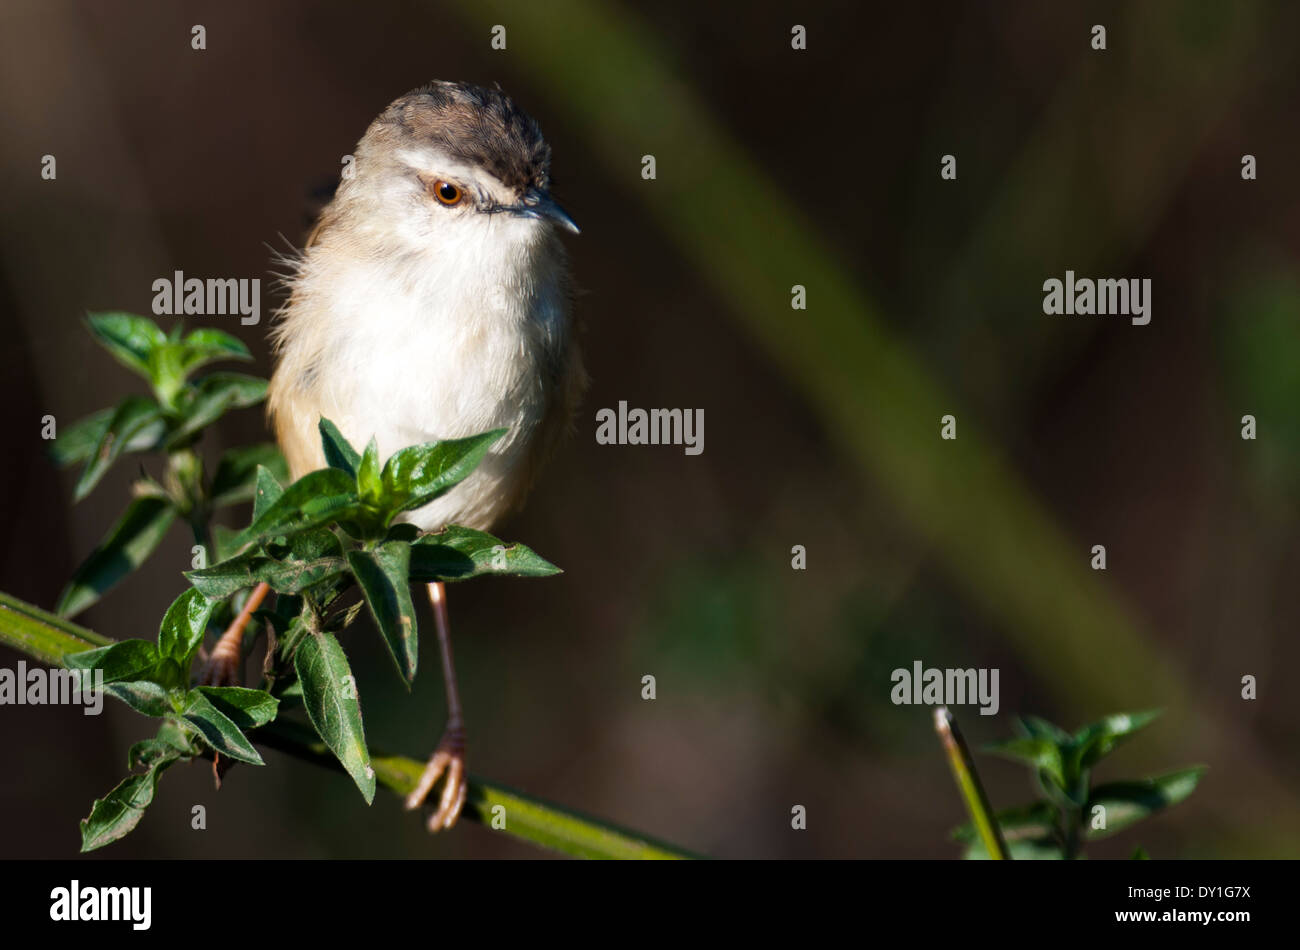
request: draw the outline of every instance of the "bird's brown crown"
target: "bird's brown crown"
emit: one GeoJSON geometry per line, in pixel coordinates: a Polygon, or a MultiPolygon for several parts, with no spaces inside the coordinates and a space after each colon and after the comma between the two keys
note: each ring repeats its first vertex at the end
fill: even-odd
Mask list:
{"type": "Polygon", "coordinates": [[[549,186],[550,149],[536,121],[499,90],[463,83],[436,81],[396,99],[376,121],[375,127],[386,127],[384,131],[433,143],[462,161],[482,167],[507,187],[521,194],[531,188],[545,191],[549,186]]]}

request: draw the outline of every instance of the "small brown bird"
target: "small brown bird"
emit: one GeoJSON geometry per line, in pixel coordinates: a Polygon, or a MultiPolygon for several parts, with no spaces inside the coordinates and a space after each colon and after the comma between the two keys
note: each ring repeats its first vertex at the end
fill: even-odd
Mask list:
{"type": "MultiPolygon", "coordinates": [[[[357,447],[376,437],[382,460],[408,445],[477,434],[499,427],[508,429],[469,478],[407,519],[425,531],[456,523],[486,531],[523,500],[560,435],[569,428],[586,379],[571,331],[566,259],[557,231],[579,229],[550,195],[550,149],[536,122],[500,91],[461,83],[435,82],[398,98],[372,123],[356,147],[352,174],[345,177],[292,267],[290,295],[273,335],[278,361],[270,386],[269,411],[293,478],[325,466],[317,424],[324,415],[357,447]]],[[[446,731],[406,807],[419,807],[444,771],[447,776],[441,801],[428,822],[431,830],[452,827],[465,801],[465,728],[452,659],[443,584],[429,584],[449,707],[446,731]]],[[[229,681],[238,667],[243,628],[267,591],[261,586],[214,649],[204,675],[211,681],[229,681]]]]}

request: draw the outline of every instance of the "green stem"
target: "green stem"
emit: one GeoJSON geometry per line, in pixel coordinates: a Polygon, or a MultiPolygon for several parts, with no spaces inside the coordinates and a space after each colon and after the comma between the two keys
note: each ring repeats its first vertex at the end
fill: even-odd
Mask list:
{"type": "MultiPolygon", "coordinates": [[[[691,853],[640,834],[599,821],[507,787],[471,776],[463,817],[541,847],[577,857],[624,859],[683,859],[697,857],[691,853]]],[[[26,655],[51,665],[63,665],[63,656],[115,642],[0,591],[0,642],[26,655]]],[[[252,733],[259,743],[297,758],[343,773],[340,763],[307,726],[282,718],[252,733]]],[[[401,797],[413,790],[425,764],[405,756],[371,755],[378,782],[401,797]]]]}
{"type": "Polygon", "coordinates": [[[0,641],[27,655],[51,665],[61,665],[64,655],[107,645],[114,641],[0,591],[0,641]]]}
{"type": "MultiPolygon", "coordinates": [[[[471,776],[463,817],[493,828],[500,822],[499,830],[552,850],[577,857],[616,859],[680,859],[697,857],[673,846],[657,842],[637,832],[622,829],[502,785],[471,776]]],[[[307,725],[288,719],[279,719],[253,734],[260,744],[341,773],[342,769],[336,758],[307,725]]],[[[380,784],[403,798],[415,788],[426,764],[406,757],[372,753],[371,763],[380,784]]],[[[437,799],[437,785],[429,798],[437,799]]]]}
{"type": "Polygon", "coordinates": [[[967,747],[952,715],[946,708],[942,707],[935,712],[936,729],[944,746],[955,779],[973,823],[990,857],[995,860],[1009,860],[1010,856],[967,747]]]}
{"type": "Polygon", "coordinates": [[[196,543],[202,547],[207,561],[214,564],[217,556],[212,545],[210,522],[212,512],[205,481],[202,459],[192,446],[171,452],[168,457],[167,487],[182,515],[190,525],[196,543]]]}
{"type": "Polygon", "coordinates": [[[1064,860],[1072,860],[1077,859],[1081,851],[1082,815],[1082,809],[1075,807],[1070,807],[1063,810],[1063,817],[1067,831],[1063,851],[1064,860]]]}

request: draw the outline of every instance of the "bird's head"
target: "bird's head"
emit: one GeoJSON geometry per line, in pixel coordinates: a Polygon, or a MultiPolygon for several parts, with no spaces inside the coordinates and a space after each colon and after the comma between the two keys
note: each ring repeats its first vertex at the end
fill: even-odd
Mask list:
{"type": "Polygon", "coordinates": [[[385,241],[395,240],[413,250],[458,253],[525,251],[548,242],[556,228],[578,233],[578,227],[550,195],[550,149],[537,123],[501,91],[462,83],[435,82],[398,98],[372,123],[356,149],[355,173],[340,186],[338,199],[353,218],[384,232],[385,241]]]}

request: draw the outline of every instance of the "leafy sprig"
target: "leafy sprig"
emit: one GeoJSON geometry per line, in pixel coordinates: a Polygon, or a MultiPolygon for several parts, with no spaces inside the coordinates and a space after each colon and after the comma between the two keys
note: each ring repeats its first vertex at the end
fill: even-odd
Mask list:
{"type": "Polygon", "coordinates": [[[133,486],[133,499],[122,516],[73,575],[59,599],[57,610],[63,616],[76,616],[143,563],[153,553],[177,518],[189,524],[206,558],[215,556],[208,526],[213,510],[247,501],[252,494],[258,464],[285,478],[288,471],[276,446],[268,444],[232,449],[222,455],[210,482],[194,446],[205,429],[231,410],[255,406],[265,399],[268,384],[261,378],[222,371],[191,380],[193,372],[215,361],[250,361],[252,356],[240,340],[218,329],[199,328],[184,336],[179,323],[168,334],[148,319],[132,314],[115,312],[89,315],[87,325],[93,337],[122,364],[148,381],[152,395],[128,395],[116,406],[96,412],[64,429],[52,442],[51,455],[63,468],[84,463],[73,494],[77,502],[86,497],[123,455],[162,452],[167,462],[160,481],[142,473],[133,486]]]}
{"type": "MultiPolygon", "coordinates": [[[[1194,766],[1145,779],[1092,784],[1092,769],[1105,757],[1160,716],[1160,711],[1111,714],[1072,733],[1034,715],[1017,717],[1018,736],[988,746],[985,751],[1023,763],[1033,769],[1043,799],[1001,811],[994,816],[1012,858],[1019,859],[1070,859],[1080,857],[1085,843],[1108,837],[1187,798],[1195,789],[1206,767],[1194,766]]],[[[953,837],[966,845],[965,858],[988,858],[989,852],[971,822],[953,831],[953,837]]]]}
{"type": "Polygon", "coordinates": [[[375,439],[359,453],[327,418],[319,422],[326,467],[285,486],[284,461],[272,445],[227,451],[209,480],[193,447],[202,431],[229,409],[253,404],[265,397],[265,381],[219,373],[191,382],[188,374],[212,360],[249,357],[242,343],[217,330],[164,333],[144,317],[104,313],[88,320],[92,332],[120,362],[149,379],[154,398],[135,396],[70,428],[56,443],[56,457],[65,464],[85,461],[77,497],[84,496],[122,452],[164,451],[169,462],[162,484],[143,475],[127,513],[77,573],[59,604],[64,615],[81,610],[145,560],[177,517],[190,521],[201,544],[214,545],[217,562],[184,573],[192,586],[175,599],[163,620],[156,641],[129,639],[65,657],[67,666],[101,675],[107,692],[141,714],[162,720],[156,737],[131,748],[130,775],[95,805],[82,824],[83,850],[98,848],[131,832],[154,797],[160,775],[175,762],[205,755],[253,765],[264,764],[249,734],[273,722],[282,711],[301,707],[311,726],[370,803],[376,786],[356,684],[338,636],[365,607],[408,689],[418,668],[418,632],[411,583],[463,580],[489,574],[539,577],[560,570],[522,544],[507,545],[488,533],[454,525],[423,535],[401,516],[432,502],[469,476],[504,430],[403,448],[381,465],[375,439]],[[254,586],[262,582],[278,595],[273,607],[257,612],[269,632],[263,682],[257,689],[194,685],[194,660],[210,627],[217,633],[254,586]],[[252,500],[252,519],[241,532],[213,531],[209,522],[215,508],[252,500]]]}
{"type": "MultiPolygon", "coordinates": [[[[523,545],[507,545],[488,533],[457,526],[424,535],[393,519],[436,498],[467,476],[501,432],[471,438],[433,443],[402,450],[371,478],[365,458],[377,455],[373,440],[353,472],[343,467],[313,472],[283,489],[266,467],[257,467],[253,521],[232,543],[238,553],[214,566],[185,573],[193,585],[171,605],[156,641],[128,640],[67,658],[69,667],[102,672],[107,691],[140,713],[164,719],[160,733],[131,758],[145,770],[130,776],[95,806],[83,826],[83,847],[90,849],[118,839],[135,827],[151,798],[162,770],[207,751],[252,765],[263,764],[247,733],[274,720],[283,700],[303,706],[310,724],[355,782],[368,804],[374,799],[375,783],[355,680],[336,634],[356,619],[357,609],[330,610],[355,585],[408,688],[417,670],[418,630],[410,589],[412,582],[453,581],[486,574],[547,576],[559,570],[523,545]],[[192,686],[192,664],[216,605],[263,581],[283,598],[265,618],[282,634],[268,653],[265,689],[192,686]]],[[[322,438],[348,457],[357,455],[328,420],[321,420],[322,438]]]]}

